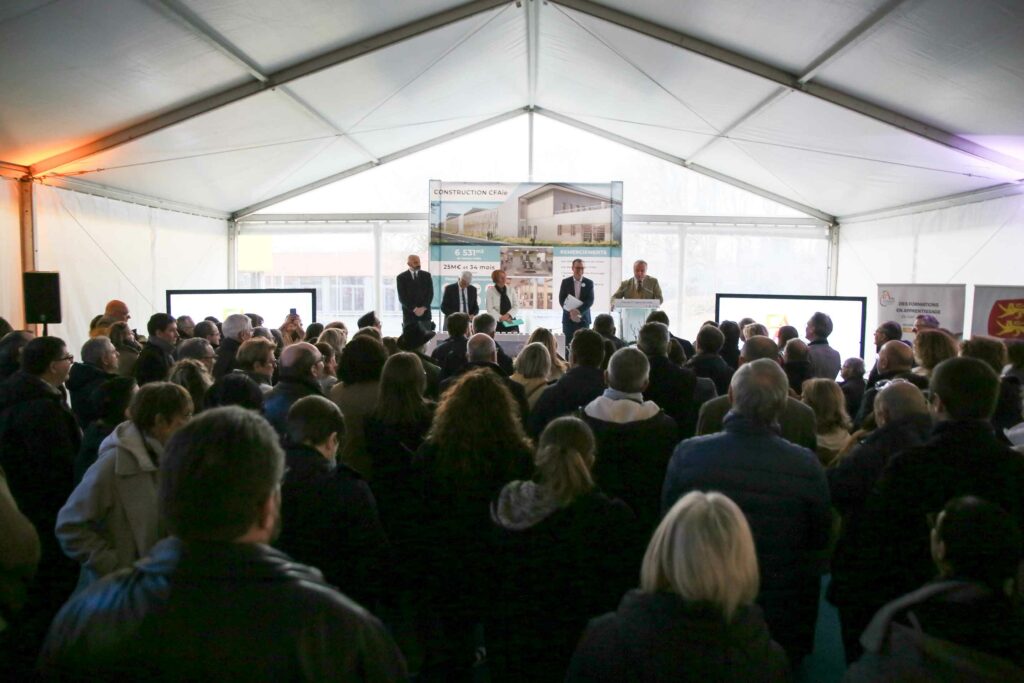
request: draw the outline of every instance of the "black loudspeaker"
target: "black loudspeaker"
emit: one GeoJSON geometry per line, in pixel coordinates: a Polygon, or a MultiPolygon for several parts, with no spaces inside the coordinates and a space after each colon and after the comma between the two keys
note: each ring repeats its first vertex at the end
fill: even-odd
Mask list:
{"type": "Polygon", "coordinates": [[[61,323],[61,308],[59,272],[25,272],[23,276],[23,285],[25,320],[27,324],[48,324],[61,323]]]}

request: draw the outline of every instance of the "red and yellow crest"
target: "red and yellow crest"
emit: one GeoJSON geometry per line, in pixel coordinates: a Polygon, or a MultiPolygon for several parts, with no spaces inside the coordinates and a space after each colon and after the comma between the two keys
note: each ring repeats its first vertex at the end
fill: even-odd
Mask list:
{"type": "Polygon", "coordinates": [[[997,300],[991,308],[988,321],[988,334],[997,338],[1010,339],[1024,339],[1024,299],[1011,299],[1009,300],[997,300]]]}

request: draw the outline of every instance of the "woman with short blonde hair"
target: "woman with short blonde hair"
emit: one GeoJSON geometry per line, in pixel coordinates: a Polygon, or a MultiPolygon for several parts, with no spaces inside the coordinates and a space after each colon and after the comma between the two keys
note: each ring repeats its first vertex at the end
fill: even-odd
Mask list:
{"type": "Polygon", "coordinates": [[[723,493],[692,491],[676,502],[659,524],[647,548],[640,574],[640,588],[626,594],[617,611],[592,620],[574,655],[565,680],[571,683],[590,681],[734,680],[739,681],[789,681],[788,659],[778,644],[774,643],[755,600],[759,590],[759,568],[751,530],[741,509],[723,493]],[[642,651],[643,657],[628,655],[642,651]]]}
{"type": "Polygon", "coordinates": [[[535,342],[526,345],[515,359],[514,366],[515,372],[509,379],[523,386],[529,407],[532,409],[547,387],[551,366],[551,359],[549,351],[543,343],[535,342]]]}

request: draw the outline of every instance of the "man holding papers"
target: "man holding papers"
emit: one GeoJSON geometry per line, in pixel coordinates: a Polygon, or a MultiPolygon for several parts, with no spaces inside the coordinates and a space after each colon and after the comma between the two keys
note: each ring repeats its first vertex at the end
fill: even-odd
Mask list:
{"type": "Polygon", "coordinates": [[[576,330],[588,328],[591,323],[591,315],[590,310],[594,300],[594,284],[592,280],[583,277],[585,265],[581,259],[575,259],[572,263],[572,276],[565,278],[561,283],[558,300],[563,311],[562,318],[562,327],[566,345],[568,349],[576,330]]]}

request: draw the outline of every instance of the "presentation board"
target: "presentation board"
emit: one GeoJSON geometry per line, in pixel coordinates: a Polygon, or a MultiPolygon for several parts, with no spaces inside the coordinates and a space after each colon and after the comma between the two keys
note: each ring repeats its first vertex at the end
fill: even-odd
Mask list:
{"type": "Polygon", "coordinates": [[[173,316],[190,315],[196,323],[211,315],[223,322],[228,315],[238,313],[256,313],[263,317],[268,327],[280,327],[293,307],[305,325],[315,321],[316,301],[316,289],[229,289],[201,290],[166,290],[167,312],[173,316]]]}
{"type": "Polygon", "coordinates": [[[787,325],[795,326],[804,341],[808,319],[818,310],[829,315],[833,323],[833,331],[828,340],[830,345],[839,352],[842,359],[853,357],[864,358],[865,319],[867,302],[867,297],[844,297],[785,295],[766,295],[719,293],[716,297],[716,321],[732,320],[737,322],[747,316],[766,326],[773,341],[780,327],[787,325]]]}
{"type": "Polygon", "coordinates": [[[557,298],[560,281],[571,275],[571,263],[577,258],[585,261],[585,276],[594,282],[596,310],[606,310],[612,292],[619,285],[622,231],[622,183],[508,183],[431,181],[429,213],[432,273],[435,279],[435,307],[440,303],[443,287],[456,281],[463,270],[474,274],[474,284],[479,287],[481,304],[493,270],[503,269],[518,295],[517,306],[527,320],[527,329],[539,324],[556,325],[561,316],[557,298]]]}

